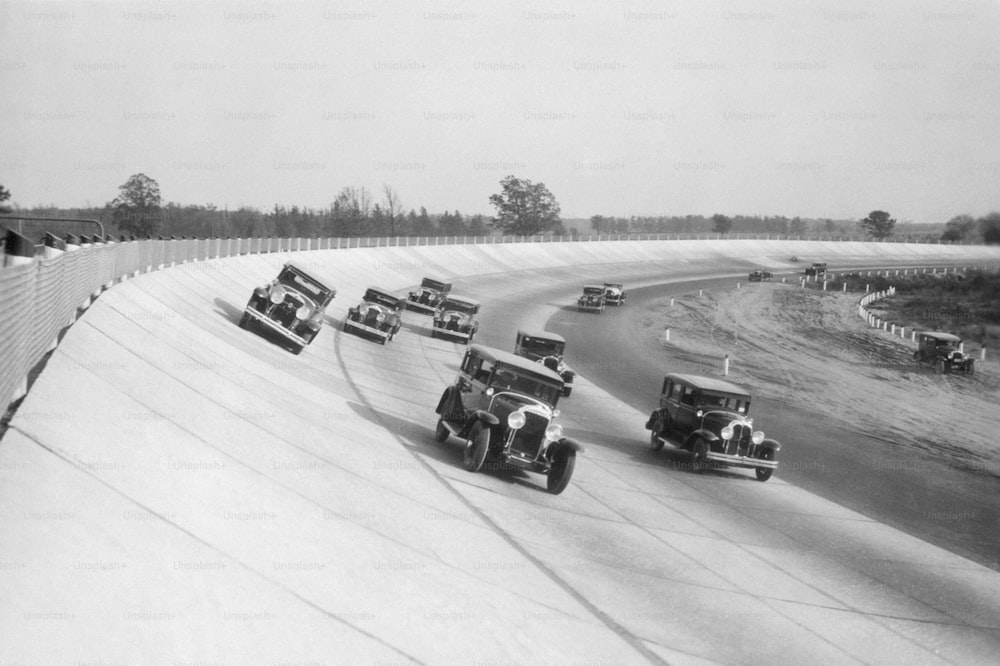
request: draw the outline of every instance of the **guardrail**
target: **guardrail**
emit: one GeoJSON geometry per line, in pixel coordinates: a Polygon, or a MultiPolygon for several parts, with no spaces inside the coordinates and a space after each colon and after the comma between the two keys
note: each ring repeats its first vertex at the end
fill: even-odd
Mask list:
{"type": "MultiPolygon", "coordinates": [[[[504,236],[302,238],[157,239],[116,242],[106,238],[68,236],[65,242],[49,234],[46,245],[36,246],[27,238],[9,229],[5,244],[4,266],[0,271],[0,406],[6,407],[27,393],[33,370],[57,344],[61,332],[77,318],[103,290],[128,277],[186,262],[250,254],[335,249],[480,244],[619,241],[739,239],[758,240],[837,240],[831,237],[819,238],[770,234],[641,234],[514,237],[504,236]]],[[[840,241],[855,240],[851,237],[838,237],[840,241]]]]}

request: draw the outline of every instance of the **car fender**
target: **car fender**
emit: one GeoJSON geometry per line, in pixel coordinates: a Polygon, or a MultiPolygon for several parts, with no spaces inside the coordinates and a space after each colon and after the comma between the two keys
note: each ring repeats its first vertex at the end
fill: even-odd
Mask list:
{"type": "Polygon", "coordinates": [[[759,446],[763,449],[769,449],[775,452],[775,453],[781,450],[781,444],[777,440],[765,438],[759,446]]]}
{"type": "Polygon", "coordinates": [[[547,453],[549,458],[553,456],[555,452],[561,448],[567,448],[579,453],[586,452],[584,447],[581,443],[571,438],[565,437],[556,441],[548,447],[547,453]]]}
{"type": "Polygon", "coordinates": [[[498,417],[491,413],[485,410],[476,410],[473,415],[473,418],[488,426],[496,426],[500,424],[498,417]]]}
{"type": "Polygon", "coordinates": [[[260,298],[267,298],[268,292],[265,287],[256,287],[253,293],[255,297],[260,298]]]}
{"type": "Polygon", "coordinates": [[[662,410],[658,409],[652,412],[646,422],[644,427],[648,430],[652,430],[655,423],[660,415],[662,410]]]}
{"type": "Polygon", "coordinates": [[[712,443],[720,441],[720,437],[713,432],[707,429],[697,429],[691,433],[686,439],[684,445],[686,449],[698,438],[705,440],[707,442],[712,443]]]}

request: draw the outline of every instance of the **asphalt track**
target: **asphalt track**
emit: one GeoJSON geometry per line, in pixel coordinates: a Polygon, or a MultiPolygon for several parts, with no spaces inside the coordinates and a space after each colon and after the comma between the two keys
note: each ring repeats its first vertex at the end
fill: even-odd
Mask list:
{"type": "MultiPolygon", "coordinates": [[[[581,378],[560,419],[588,445],[571,486],[559,497],[544,492],[544,479],[527,473],[469,474],[461,468],[460,441],[433,442],[434,404],[452,378],[463,348],[427,335],[427,318],[408,312],[401,335],[385,347],[338,330],[335,325],[371,282],[402,291],[426,275],[457,278],[510,326],[543,324],[565,304],[539,294],[539,285],[576,285],[600,271],[636,286],[702,273],[741,273],[748,264],[772,266],[793,253],[860,263],[941,259],[996,261],[996,252],[962,248],[740,241],[724,243],[589,244],[361,250],[302,253],[296,256],[342,288],[326,331],[299,357],[235,325],[252,286],[271,278],[287,255],[250,256],[183,266],[131,280],[105,293],[66,335],[0,442],[0,627],[0,661],[18,663],[905,663],[991,663],[1000,649],[1000,574],[790,484],[779,475],[765,485],[733,474],[720,496],[718,475],[694,476],[636,446],[645,414],[581,378]],[[514,294],[516,308],[505,315],[501,302],[514,294]]],[[[514,340],[497,326],[479,339],[505,348],[514,340]]]]}

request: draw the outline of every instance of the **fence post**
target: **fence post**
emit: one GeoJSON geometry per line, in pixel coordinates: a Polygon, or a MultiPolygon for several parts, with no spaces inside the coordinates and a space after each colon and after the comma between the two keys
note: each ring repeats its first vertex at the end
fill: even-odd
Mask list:
{"type": "Polygon", "coordinates": [[[729,372],[730,361],[730,357],[727,353],[724,358],[724,364],[723,371],[725,376],[728,376],[729,372]]]}

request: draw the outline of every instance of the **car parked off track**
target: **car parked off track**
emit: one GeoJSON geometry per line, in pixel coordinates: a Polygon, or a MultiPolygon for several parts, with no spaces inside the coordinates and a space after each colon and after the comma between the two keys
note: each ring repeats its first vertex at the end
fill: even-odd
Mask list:
{"type": "Polygon", "coordinates": [[[960,350],[962,340],[959,336],[942,332],[925,331],[917,333],[918,348],[913,355],[914,360],[923,364],[932,365],[939,374],[951,373],[958,373],[970,375],[974,374],[974,359],[960,350]]]}
{"type": "Polygon", "coordinates": [[[761,281],[770,281],[774,275],[768,271],[757,270],[749,273],[748,279],[750,282],[761,281]]]}
{"type": "Polygon", "coordinates": [[[266,285],[254,289],[239,323],[240,328],[248,329],[253,325],[257,325],[281,336],[289,345],[294,353],[298,354],[314,340],[322,326],[325,309],[336,296],[336,289],[326,284],[300,265],[290,262],[283,266],[276,278],[266,285]]]}
{"type": "Polygon", "coordinates": [[[693,470],[701,472],[713,463],[725,466],[753,468],[759,481],[767,481],[778,466],[776,456],[781,446],[776,440],[766,438],[763,431],[753,431],[753,422],[749,415],[751,397],[744,389],[727,381],[701,376],[671,373],[666,375],[661,390],[659,408],[653,411],[644,426],[650,431],[650,446],[658,451],[667,443],[691,453],[693,470]]]}
{"type": "Polygon", "coordinates": [[[463,462],[467,470],[475,472],[487,467],[511,466],[546,475],[548,492],[559,495],[568,485],[574,472],[576,455],[583,450],[582,444],[563,436],[562,427],[553,420],[559,415],[556,406],[563,384],[560,376],[542,365],[510,353],[480,345],[471,345],[463,358],[455,382],[444,391],[435,410],[439,416],[434,437],[443,443],[452,435],[464,440],[463,462]]]}

